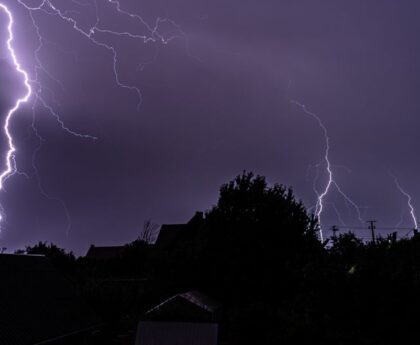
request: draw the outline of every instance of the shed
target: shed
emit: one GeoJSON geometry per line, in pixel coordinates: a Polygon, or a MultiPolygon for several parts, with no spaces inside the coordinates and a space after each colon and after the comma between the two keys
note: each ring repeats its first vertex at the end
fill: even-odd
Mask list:
{"type": "Polygon", "coordinates": [[[218,332],[218,328],[217,324],[211,323],[195,323],[173,322],[146,322],[142,321],[138,323],[135,345],[213,345],[217,345],[218,332]]]}

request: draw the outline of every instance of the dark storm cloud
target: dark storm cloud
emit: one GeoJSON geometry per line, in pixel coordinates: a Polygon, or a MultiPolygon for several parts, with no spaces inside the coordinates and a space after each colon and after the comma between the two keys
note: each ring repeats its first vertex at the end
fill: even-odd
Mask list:
{"type": "MultiPolygon", "coordinates": [[[[60,102],[58,108],[69,128],[100,137],[98,141],[82,140],[65,134],[47,112],[37,111],[37,125],[45,141],[37,159],[42,184],[47,192],[64,200],[72,217],[72,227],[68,239],[66,235],[67,220],[60,203],[45,198],[38,190],[35,178],[13,177],[1,199],[8,216],[1,239],[7,246],[15,247],[41,239],[52,240],[82,252],[91,243],[103,244],[118,243],[134,239],[138,234],[144,219],[151,218],[157,222],[184,222],[195,210],[209,208],[216,200],[218,186],[246,168],[267,175],[270,181],[290,184],[309,207],[316,203],[312,183],[315,171],[307,168],[323,158],[324,140],[316,122],[290,103],[291,99],[299,100],[321,117],[329,131],[332,145],[331,156],[333,163],[352,169],[335,168],[337,179],[345,191],[363,207],[365,217],[378,219],[379,223],[388,226],[398,223],[405,200],[397,191],[387,171],[391,170],[416,200],[420,194],[417,179],[420,167],[416,159],[419,110],[418,102],[420,49],[416,35],[420,28],[416,15],[420,5],[413,1],[256,1],[216,1],[168,0],[135,2],[126,0],[121,3],[126,8],[142,14],[151,24],[156,16],[167,16],[175,20],[188,36],[188,44],[179,39],[165,46],[153,43],[145,44],[124,38],[117,41],[121,52],[121,78],[141,88],[143,100],[140,110],[136,113],[136,94],[116,86],[112,72],[112,57],[109,52],[94,46],[57,18],[37,14],[41,30],[49,40],[60,45],[47,45],[40,55],[52,74],[64,84],[64,89],[44,76],[43,82],[54,90],[60,102]]],[[[31,156],[37,142],[28,130],[31,122],[30,109],[26,109],[13,126],[19,143],[18,162],[25,171],[32,172],[31,156]]],[[[30,69],[36,44],[27,14],[13,2],[12,6],[19,19],[17,46],[26,66],[30,69]]],[[[336,203],[349,225],[356,223],[354,211],[348,211],[344,202],[333,192],[327,201],[336,203]]],[[[125,19],[119,17],[112,21],[104,8],[103,13],[104,23],[116,28],[132,27],[125,19]]],[[[337,216],[329,207],[324,220],[326,224],[337,223],[337,216]]],[[[2,91],[11,74],[0,66],[2,91]]],[[[88,9],[79,18],[87,27],[93,19],[88,9]]],[[[320,175],[318,188],[324,187],[325,175],[320,175]]],[[[407,215],[403,225],[412,226],[407,215]]]]}

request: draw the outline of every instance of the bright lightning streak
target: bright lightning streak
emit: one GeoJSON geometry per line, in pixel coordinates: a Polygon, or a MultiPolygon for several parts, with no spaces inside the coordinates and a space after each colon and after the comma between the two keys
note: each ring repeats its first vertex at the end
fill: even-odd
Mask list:
{"type": "MultiPolygon", "coordinates": [[[[0,190],[2,190],[7,179],[15,174],[28,175],[18,171],[16,167],[14,138],[9,128],[11,120],[23,103],[27,103],[30,98],[34,99],[32,106],[33,114],[32,128],[39,143],[33,154],[32,163],[41,193],[50,200],[59,201],[64,208],[68,222],[67,235],[71,224],[69,213],[63,200],[48,195],[42,185],[35,162],[36,156],[42,146],[43,140],[35,125],[35,109],[37,105],[41,107],[54,117],[62,130],[76,137],[96,140],[95,136],[79,133],[67,127],[61,118],[59,113],[47,100],[44,95],[46,91],[55,104],[59,104],[55,94],[52,90],[41,83],[40,73],[42,73],[59,86],[65,92],[64,85],[49,72],[41,60],[40,53],[46,43],[61,48],[58,44],[50,41],[43,37],[34,14],[38,12],[42,15],[54,16],[58,18],[65,24],[69,24],[76,33],[80,34],[93,44],[110,52],[112,57],[112,68],[115,82],[119,87],[134,92],[138,97],[138,109],[142,102],[142,94],[136,86],[123,82],[119,72],[119,56],[117,48],[111,44],[103,41],[107,35],[124,36],[134,40],[140,40],[144,43],[155,42],[166,44],[177,38],[183,38],[187,42],[186,35],[177,23],[167,18],[157,18],[154,25],[149,25],[141,16],[122,9],[119,0],[108,0],[100,5],[105,7],[107,3],[111,6],[115,14],[126,17],[135,21],[147,31],[148,35],[141,35],[125,31],[110,30],[102,25],[97,0],[87,3],[74,0],[69,1],[77,6],[94,8],[94,24],[87,29],[82,28],[73,16],[82,13],[75,10],[61,10],[50,0],[42,0],[35,6],[29,5],[23,0],[16,1],[27,10],[38,39],[38,45],[34,51],[34,69],[33,78],[29,77],[30,73],[22,68],[12,44],[14,40],[13,28],[14,20],[12,13],[6,5],[0,1],[0,8],[8,17],[8,32],[7,47],[17,73],[21,75],[27,92],[16,100],[14,107],[9,110],[6,116],[3,129],[8,141],[8,149],[6,155],[6,164],[4,170],[0,170],[0,190]],[[161,34],[159,26],[163,24],[172,26],[173,34],[161,34]]],[[[0,221],[2,217],[2,210],[0,208],[0,221]]]]}
{"type": "MultiPolygon", "coordinates": [[[[324,207],[324,198],[328,193],[333,182],[333,173],[331,169],[331,164],[329,159],[330,145],[330,139],[326,128],[319,117],[314,113],[311,112],[306,109],[306,106],[296,101],[292,100],[291,103],[296,105],[300,107],[306,114],[311,116],[316,120],[324,135],[325,143],[326,147],[325,148],[325,153],[324,158],[326,165],[326,169],[328,176],[328,180],[323,192],[320,193],[316,192],[318,200],[316,204],[315,213],[321,225],[321,217],[324,207]]],[[[320,226],[319,234],[321,242],[323,242],[323,234],[322,227],[320,226]]]]}
{"type": "MultiPolygon", "coordinates": [[[[8,19],[7,31],[8,31],[7,47],[15,69],[23,78],[23,83],[26,89],[26,93],[18,99],[13,107],[8,112],[6,116],[3,128],[8,142],[8,149],[6,155],[5,168],[0,175],[0,190],[4,189],[4,182],[12,175],[16,172],[15,154],[16,150],[11,132],[9,127],[11,120],[22,104],[28,102],[32,94],[32,90],[28,74],[21,66],[19,62],[12,44],[14,39],[13,28],[14,23],[12,14],[6,5],[0,2],[0,9],[7,15],[8,19]]],[[[0,220],[3,218],[0,215],[0,220]]]]}
{"type": "Polygon", "coordinates": [[[414,228],[415,229],[417,230],[418,229],[418,225],[417,218],[415,214],[415,210],[413,205],[412,203],[412,199],[411,195],[404,190],[401,186],[396,176],[391,174],[392,178],[393,177],[395,184],[397,188],[407,199],[407,204],[410,210],[410,214],[413,222],[414,228]]]}
{"type": "MultiPolygon", "coordinates": [[[[315,180],[314,183],[313,188],[317,196],[317,200],[315,208],[315,214],[320,224],[319,235],[321,242],[324,240],[322,226],[321,217],[326,205],[325,199],[332,187],[335,187],[339,194],[343,197],[346,202],[353,206],[357,213],[358,220],[363,223],[359,206],[349,197],[348,197],[334,179],[333,170],[332,165],[330,159],[330,138],[327,129],[318,115],[308,110],[305,105],[295,100],[291,100],[290,102],[295,105],[302,109],[304,113],[310,116],[317,121],[318,124],[322,131],[324,137],[325,143],[324,161],[326,166],[326,170],[328,178],[327,183],[322,192],[317,191],[315,184],[316,182],[315,180]]],[[[318,173],[317,171],[316,179],[318,179],[318,173]]],[[[333,209],[337,212],[337,208],[333,209]]],[[[342,221],[340,216],[339,218],[341,222],[342,221]]]]}

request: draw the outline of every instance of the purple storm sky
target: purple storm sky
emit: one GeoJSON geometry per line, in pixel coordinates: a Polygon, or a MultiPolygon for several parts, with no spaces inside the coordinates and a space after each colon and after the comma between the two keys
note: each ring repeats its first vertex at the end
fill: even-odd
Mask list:
{"type": "MultiPolygon", "coordinates": [[[[39,143],[32,129],[32,111],[30,103],[14,116],[11,128],[15,138],[17,168],[28,175],[16,175],[9,179],[0,195],[1,204],[7,217],[2,224],[0,245],[13,249],[42,240],[52,241],[82,255],[91,243],[99,245],[121,244],[135,239],[140,234],[145,218],[160,223],[185,222],[198,210],[209,209],[217,200],[219,186],[245,169],[267,176],[269,181],[293,186],[296,194],[309,208],[317,203],[312,184],[316,175],[315,165],[323,160],[325,145],[323,134],[316,121],[290,102],[296,100],[318,115],[328,130],[331,144],[330,156],[336,181],[351,199],[359,205],[364,220],[376,219],[378,227],[412,227],[407,200],[398,190],[390,173],[396,175],[402,187],[413,196],[413,206],[420,208],[418,129],[420,125],[420,53],[418,13],[420,6],[417,1],[375,0],[371,1],[255,0],[120,0],[121,8],[140,15],[152,26],[157,17],[170,18],[182,28],[184,36],[164,44],[157,42],[146,43],[127,37],[102,34],[100,40],[116,47],[119,53],[118,69],[121,80],[140,89],[143,101],[138,110],[136,93],[115,84],[110,51],[94,45],[67,22],[41,11],[32,13],[46,42],[38,56],[53,79],[41,72],[40,79],[45,89],[45,96],[71,130],[98,137],[97,141],[70,136],[44,108],[37,107],[36,128],[44,140],[35,161],[40,181],[49,199],[40,190],[31,159],[39,143]],[[71,218],[71,227],[68,232],[68,222],[63,202],[71,218]]],[[[15,49],[24,68],[33,76],[38,40],[28,11],[15,0],[3,0],[15,16],[15,49]]],[[[7,17],[0,12],[0,105],[1,121],[17,97],[25,91],[11,63],[6,47],[7,17]]],[[[334,224],[340,225],[336,209],[346,225],[362,227],[353,208],[333,188],[325,199],[325,209],[322,220],[326,228],[334,224]]],[[[50,1],[77,21],[84,30],[95,24],[94,0],[62,1],[50,1]]],[[[97,0],[102,25],[112,30],[142,33],[145,29],[115,12],[107,1],[97,0]]],[[[321,191],[327,182],[325,166],[321,165],[316,184],[321,191]]],[[[163,22],[159,31],[168,37],[176,32],[176,26],[163,22]]],[[[0,154],[5,154],[6,142],[3,135],[0,140],[0,154]]],[[[35,7],[43,1],[29,0],[25,3],[35,7]]]]}

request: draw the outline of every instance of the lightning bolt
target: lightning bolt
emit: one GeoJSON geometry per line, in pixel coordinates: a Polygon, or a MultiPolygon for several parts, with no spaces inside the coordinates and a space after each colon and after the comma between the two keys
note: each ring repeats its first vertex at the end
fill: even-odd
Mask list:
{"type": "MultiPolygon", "coordinates": [[[[7,48],[15,69],[22,78],[26,91],[24,95],[17,99],[14,106],[8,111],[4,122],[3,129],[6,136],[7,137],[8,147],[6,155],[5,166],[4,170],[0,173],[0,190],[3,190],[5,181],[17,171],[15,157],[16,148],[14,144],[13,138],[9,128],[11,120],[16,112],[20,109],[21,105],[28,102],[32,94],[32,89],[30,83],[28,74],[21,66],[19,62],[12,43],[14,42],[13,27],[14,23],[12,14],[6,5],[0,2],[0,8],[6,15],[8,19],[7,29],[8,35],[7,43],[7,48]]],[[[3,215],[0,215],[0,220],[3,220],[3,215]]]]}
{"type": "Polygon", "coordinates": [[[68,239],[72,223],[70,213],[64,200],[56,196],[52,196],[47,192],[42,183],[41,177],[39,173],[38,167],[36,163],[36,158],[39,152],[42,148],[42,145],[45,140],[43,138],[40,134],[36,126],[36,112],[37,98],[32,107],[32,123],[31,125],[33,132],[38,140],[38,144],[33,153],[32,158],[32,166],[34,173],[35,178],[38,186],[38,188],[41,193],[46,199],[51,201],[56,202],[61,206],[64,212],[66,219],[67,223],[66,232],[66,236],[68,239]]]}
{"type": "MultiPolygon", "coordinates": [[[[35,54],[39,69],[46,70],[40,62],[37,54],[42,47],[43,41],[39,28],[33,16],[33,12],[41,12],[45,14],[55,16],[59,18],[64,22],[71,25],[74,30],[95,45],[111,52],[113,59],[113,66],[114,78],[117,85],[122,88],[134,92],[138,99],[137,108],[138,110],[143,100],[140,88],[123,82],[120,77],[118,70],[118,50],[112,45],[102,41],[97,36],[97,34],[107,34],[115,36],[125,36],[136,40],[140,40],[144,43],[155,42],[160,42],[163,44],[167,44],[173,40],[178,38],[182,38],[186,40],[187,35],[182,30],[179,25],[172,20],[167,18],[157,18],[154,26],[150,26],[141,16],[134,14],[122,9],[119,1],[115,0],[107,0],[108,3],[114,7],[116,13],[127,17],[138,22],[148,31],[149,35],[142,35],[133,33],[126,31],[116,31],[102,27],[98,7],[97,1],[93,0],[93,4],[96,18],[95,22],[88,30],[81,28],[76,19],[70,16],[75,11],[62,11],[49,0],[44,0],[37,6],[29,6],[21,0],[17,1],[29,11],[33,24],[36,29],[39,38],[40,44],[35,54]],[[176,33],[167,37],[159,33],[159,26],[163,23],[168,23],[175,28],[176,33]]],[[[87,6],[90,4],[84,4],[73,0],[72,2],[80,6],[87,6]]],[[[53,116],[59,119],[57,113],[53,116]]]]}
{"type": "MultiPolygon", "coordinates": [[[[334,187],[339,194],[343,197],[344,201],[352,206],[356,211],[358,219],[363,224],[363,220],[361,214],[360,207],[345,193],[334,179],[333,165],[331,164],[330,155],[330,138],[327,129],[318,115],[308,110],[305,105],[295,100],[291,100],[290,102],[301,109],[307,115],[315,119],[323,134],[325,145],[324,155],[323,159],[327,175],[327,182],[322,191],[318,191],[316,187],[316,181],[319,177],[319,173],[316,174],[313,186],[313,189],[317,197],[317,201],[315,207],[315,214],[320,224],[319,233],[319,239],[323,242],[324,238],[322,224],[322,214],[326,205],[325,199],[332,188],[334,187]]],[[[334,211],[337,212],[337,209],[333,206],[334,211]]],[[[339,218],[340,222],[342,222],[341,216],[339,218]]]]}
{"type": "MultiPolygon", "coordinates": [[[[33,120],[31,126],[34,133],[39,142],[33,153],[32,160],[33,170],[41,193],[47,198],[58,202],[63,206],[68,221],[67,236],[71,225],[71,219],[65,203],[62,199],[49,195],[42,185],[36,164],[37,153],[41,150],[44,140],[36,127],[35,115],[37,107],[41,107],[54,118],[63,131],[78,138],[96,140],[98,137],[77,132],[67,127],[56,108],[47,101],[51,98],[56,105],[60,104],[54,92],[41,82],[41,73],[51,81],[58,85],[61,90],[65,91],[64,85],[50,73],[40,58],[40,53],[46,44],[59,48],[63,53],[70,54],[77,60],[77,53],[65,51],[57,44],[43,37],[40,27],[37,23],[36,14],[58,17],[65,25],[69,25],[73,30],[96,46],[104,49],[110,53],[112,58],[112,68],[115,82],[119,87],[134,93],[137,98],[137,110],[142,102],[142,95],[139,88],[122,81],[119,72],[119,52],[115,46],[105,41],[106,36],[126,37],[133,40],[139,40],[143,43],[158,42],[166,45],[174,39],[183,38],[187,43],[187,37],[178,24],[170,19],[158,17],[153,25],[149,25],[140,15],[124,10],[118,0],[106,0],[103,4],[110,6],[117,15],[127,17],[146,29],[147,34],[141,35],[133,32],[112,30],[102,25],[97,0],[86,2],[74,0],[68,2],[85,10],[88,6],[93,7],[95,15],[94,23],[84,30],[74,16],[83,12],[75,10],[62,10],[50,0],[42,0],[36,5],[29,5],[23,0],[15,1],[27,10],[39,43],[34,51],[34,70],[32,79],[28,70],[23,69],[13,45],[15,39],[13,32],[14,20],[12,12],[3,1],[0,1],[0,8],[6,15],[8,20],[7,29],[8,34],[7,43],[8,51],[16,71],[21,77],[26,90],[25,94],[18,98],[13,106],[7,113],[4,123],[3,129],[8,141],[8,148],[6,154],[5,168],[0,171],[0,190],[3,190],[6,180],[15,174],[28,175],[17,170],[16,163],[16,148],[10,128],[10,123],[15,114],[20,110],[23,103],[27,103],[32,98],[33,120]],[[160,34],[160,26],[163,24],[171,26],[171,34],[160,34]]],[[[4,213],[0,204],[0,222],[3,218],[4,213]]]]}
{"type": "Polygon", "coordinates": [[[391,174],[390,174],[394,180],[395,184],[397,188],[407,199],[407,204],[410,210],[410,214],[413,222],[414,228],[416,230],[418,229],[418,225],[417,218],[415,214],[415,210],[413,205],[412,203],[412,199],[411,195],[402,188],[396,176],[391,174]]]}

